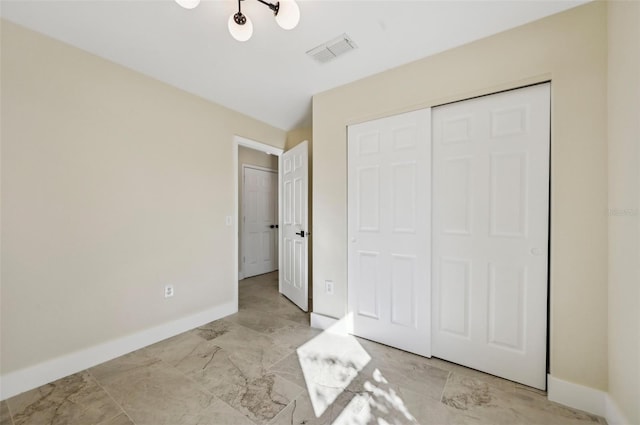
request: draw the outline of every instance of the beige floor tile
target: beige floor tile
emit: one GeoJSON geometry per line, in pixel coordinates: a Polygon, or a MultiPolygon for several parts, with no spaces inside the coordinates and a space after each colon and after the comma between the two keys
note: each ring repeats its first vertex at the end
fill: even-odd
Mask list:
{"type": "Polygon", "coordinates": [[[558,405],[549,401],[540,393],[533,390],[526,390],[521,386],[517,390],[515,384],[509,389],[503,385],[495,385],[487,381],[468,375],[452,373],[446,385],[442,400],[445,405],[457,410],[474,423],[517,424],[560,424],[575,425],[600,424],[600,418],[577,410],[558,405]]]}
{"type": "Polygon", "coordinates": [[[217,345],[217,339],[207,341],[193,334],[187,333],[150,347],[145,351],[162,359],[199,384],[207,391],[219,398],[252,420],[257,423],[266,423],[276,415],[296,396],[302,392],[302,388],[271,373],[267,373],[257,358],[249,360],[245,357],[241,360],[236,358],[235,353],[231,353],[217,345]]]}
{"type": "Polygon", "coordinates": [[[209,341],[221,336],[222,336],[232,330],[237,329],[240,325],[232,321],[230,321],[226,318],[224,318],[201,326],[189,332],[192,333],[204,339],[209,341]]]}
{"type": "Polygon", "coordinates": [[[269,335],[281,330],[289,330],[290,332],[301,326],[297,323],[286,319],[270,312],[250,309],[243,309],[237,313],[226,318],[226,320],[231,321],[246,327],[255,331],[269,335]]]}
{"type": "Polygon", "coordinates": [[[297,397],[270,422],[270,425],[332,425],[346,407],[333,402],[330,406],[323,411],[316,414],[313,407],[310,398],[306,392],[297,397]]]}
{"type": "Polygon", "coordinates": [[[271,338],[261,333],[242,326],[238,327],[212,340],[216,345],[224,349],[233,357],[237,364],[248,369],[259,369],[264,371],[274,364],[293,352],[293,348],[286,346],[277,345],[271,338]]]}
{"type": "Polygon", "coordinates": [[[295,324],[295,325],[284,327],[270,334],[269,337],[273,340],[275,344],[282,346],[290,347],[291,349],[295,349],[314,338],[322,333],[320,330],[312,328],[307,325],[295,324]]]}
{"type": "Polygon", "coordinates": [[[289,306],[293,307],[292,303],[283,296],[277,295],[277,289],[271,289],[257,288],[254,286],[251,287],[243,288],[240,289],[241,296],[239,298],[239,310],[245,310],[264,311],[272,313],[276,311],[289,306]]]}
{"type": "Polygon", "coordinates": [[[97,424],[120,414],[122,410],[96,382],[88,372],[81,372],[61,379],[11,398],[7,401],[15,425],[32,424],[47,424],[74,425],[97,424]]]}
{"type": "Polygon", "coordinates": [[[394,388],[404,388],[438,401],[440,400],[446,384],[450,372],[434,367],[430,366],[419,359],[415,359],[405,362],[382,362],[373,357],[371,362],[360,376],[367,378],[371,383],[373,377],[378,373],[387,384],[394,388]]]}
{"type": "Polygon", "coordinates": [[[278,375],[303,388],[308,388],[300,364],[298,354],[294,352],[271,367],[269,371],[278,375]]]}
{"type": "Polygon", "coordinates": [[[251,424],[247,418],[235,411],[187,377],[177,369],[162,361],[148,356],[140,351],[111,361],[90,370],[99,382],[120,405],[136,425],[186,425],[224,423],[235,424],[251,424]]]}
{"type": "Polygon", "coordinates": [[[186,332],[144,348],[140,352],[151,358],[158,358],[174,366],[175,366],[182,360],[190,355],[199,345],[208,342],[193,332],[186,332]]]}
{"type": "Polygon", "coordinates": [[[123,413],[113,418],[99,424],[100,425],[135,425],[127,415],[123,413]]]}
{"type": "Polygon", "coordinates": [[[8,406],[6,401],[1,401],[0,404],[0,425],[12,425],[12,422],[8,406]]]}
{"type": "Polygon", "coordinates": [[[229,392],[221,395],[221,399],[258,424],[266,424],[284,409],[293,400],[299,395],[303,393],[303,389],[292,383],[274,374],[266,374],[258,378],[246,380],[240,391],[236,392],[229,392]]]}
{"type": "MultiPolygon", "coordinates": [[[[452,425],[456,424],[467,425],[473,424],[472,420],[453,409],[434,399],[401,387],[390,387],[387,392],[393,391],[392,395],[398,398],[410,414],[415,418],[417,422],[423,425],[435,425],[448,424],[452,425]]],[[[403,412],[403,409],[396,408],[395,411],[403,412]]],[[[398,412],[393,416],[399,417],[398,412]]]]}

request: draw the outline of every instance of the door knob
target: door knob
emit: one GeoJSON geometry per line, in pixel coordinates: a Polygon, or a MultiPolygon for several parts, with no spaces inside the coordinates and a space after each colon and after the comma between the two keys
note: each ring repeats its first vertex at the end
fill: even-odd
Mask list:
{"type": "Polygon", "coordinates": [[[277,226],[273,225],[268,226],[272,229],[277,228],[275,227],[277,226]]]}
{"type": "Polygon", "coordinates": [[[303,230],[299,231],[301,232],[296,232],[296,235],[298,235],[304,238],[305,236],[305,231],[303,230]]]}

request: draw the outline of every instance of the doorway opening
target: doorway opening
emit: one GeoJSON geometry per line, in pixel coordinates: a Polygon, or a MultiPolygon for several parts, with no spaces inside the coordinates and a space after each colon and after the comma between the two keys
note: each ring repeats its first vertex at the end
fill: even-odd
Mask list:
{"type": "Polygon", "coordinates": [[[278,168],[277,159],[271,155],[240,146],[239,151],[239,161],[241,168],[239,178],[240,191],[239,196],[238,214],[239,232],[239,275],[240,279],[272,272],[278,270],[278,234],[279,230],[278,209],[278,168]]]}
{"type": "MultiPolygon", "coordinates": [[[[235,240],[234,249],[236,253],[235,271],[237,280],[243,277],[279,270],[279,292],[295,304],[303,311],[308,311],[308,248],[309,244],[308,211],[308,141],[303,141],[286,152],[278,148],[238,136],[234,136],[233,162],[235,179],[235,240]],[[256,154],[263,162],[257,165],[241,163],[241,156],[246,153],[248,157],[256,154]],[[271,196],[276,193],[276,200],[262,202],[258,198],[271,196]],[[258,204],[266,212],[262,218],[257,218],[258,204]],[[277,177],[273,173],[276,163],[270,156],[277,156],[277,177]]],[[[235,299],[238,300],[238,286],[235,286],[235,299]]]]}
{"type": "MultiPolygon", "coordinates": [[[[233,162],[235,181],[234,187],[235,205],[234,247],[236,262],[235,267],[236,281],[240,281],[246,277],[259,274],[257,271],[264,270],[262,273],[272,272],[280,268],[280,260],[278,240],[279,225],[280,209],[280,203],[278,192],[280,177],[278,171],[280,167],[280,156],[284,150],[256,141],[239,136],[234,136],[233,162]],[[250,226],[246,225],[247,212],[245,206],[247,199],[250,203],[250,226]],[[248,255],[251,267],[245,267],[248,255]],[[265,264],[258,265],[260,255],[265,264]],[[247,228],[252,232],[251,238],[247,234],[247,228]],[[249,176],[249,185],[243,184],[249,176]],[[270,220],[270,223],[261,223],[265,220],[270,220]],[[259,229],[264,224],[267,229],[259,229]],[[264,257],[272,257],[265,261],[264,257]]],[[[238,285],[234,299],[238,299],[238,285]]]]}

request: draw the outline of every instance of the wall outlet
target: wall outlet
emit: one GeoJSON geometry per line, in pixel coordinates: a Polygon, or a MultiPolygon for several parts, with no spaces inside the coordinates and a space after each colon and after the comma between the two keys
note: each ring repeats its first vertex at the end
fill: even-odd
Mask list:
{"type": "Polygon", "coordinates": [[[174,289],[173,285],[165,285],[164,290],[164,297],[167,298],[172,297],[174,294],[174,289]]]}
{"type": "Polygon", "coordinates": [[[329,280],[326,280],[325,283],[325,292],[329,295],[333,295],[334,293],[334,282],[329,280]]]}

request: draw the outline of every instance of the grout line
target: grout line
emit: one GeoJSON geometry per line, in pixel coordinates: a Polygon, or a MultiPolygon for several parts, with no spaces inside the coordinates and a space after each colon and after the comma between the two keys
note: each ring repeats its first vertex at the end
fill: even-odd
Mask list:
{"type": "MultiPolygon", "coordinates": [[[[120,405],[117,401],[111,394],[99,381],[91,372],[88,368],[86,371],[91,377],[94,381],[111,399],[121,410],[121,411],[122,412],[107,420],[110,420],[120,415],[120,414],[124,414],[131,422],[132,424],[136,425],[136,423],[126,411],[123,406],[120,405]]],[[[103,423],[107,422],[106,421],[106,420],[102,422],[103,423]]]]}
{"type": "MultiPolygon", "coordinates": [[[[218,401],[226,405],[230,408],[235,412],[241,415],[255,425],[259,425],[259,424],[243,413],[231,405],[221,398],[216,395],[203,385],[187,374],[176,367],[168,363],[161,359],[161,361],[170,367],[175,369],[179,373],[194,385],[198,389],[206,394],[211,396],[214,400],[218,401]]],[[[219,347],[223,350],[225,348],[219,347]]]]}
{"type": "Polygon", "coordinates": [[[15,425],[15,422],[13,418],[13,413],[12,415],[11,409],[8,402],[8,399],[3,401],[6,403],[7,409],[9,413],[9,419],[11,423],[11,425],[15,425]]]}
{"type": "MultiPolygon", "coordinates": [[[[161,358],[156,356],[153,356],[161,362],[165,366],[174,370],[190,382],[199,390],[212,397],[214,400],[219,401],[226,405],[234,411],[241,415],[255,425],[260,425],[254,421],[246,415],[213,393],[203,385],[187,374],[168,362],[161,358]]],[[[211,341],[215,341],[215,337],[213,340],[204,340],[200,344],[211,341]]],[[[222,347],[217,346],[222,350],[226,350],[222,347]]]]}
{"type": "Polygon", "coordinates": [[[453,374],[451,371],[447,371],[448,374],[444,384],[442,388],[441,394],[439,398],[439,402],[443,404],[444,404],[442,400],[445,392],[445,390],[449,382],[449,381],[453,374]]]}

